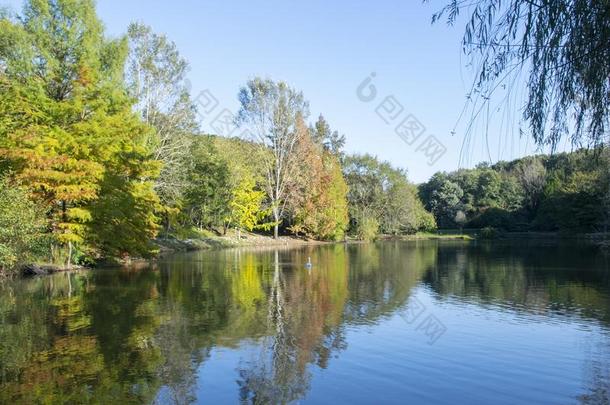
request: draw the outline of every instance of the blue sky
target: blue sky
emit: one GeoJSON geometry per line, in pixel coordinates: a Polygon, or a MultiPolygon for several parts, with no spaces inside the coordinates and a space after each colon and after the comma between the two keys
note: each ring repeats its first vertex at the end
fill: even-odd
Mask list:
{"type": "MultiPolygon", "coordinates": [[[[238,103],[236,97],[239,87],[256,75],[282,80],[303,91],[310,104],[312,122],[322,112],[333,128],[347,135],[347,152],[370,153],[408,170],[409,178],[415,182],[424,181],[437,171],[471,166],[483,160],[505,160],[535,152],[532,142],[519,137],[515,119],[507,122],[500,113],[492,116],[489,132],[480,125],[474,127],[470,145],[460,158],[465,125],[458,126],[455,135],[451,134],[464,104],[473,73],[467,68],[460,44],[463,26],[449,27],[444,24],[431,25],[431,15],[443,5],[443,0],[422,4],[419,0],[337,1],[269,1],[249,0],[224,1],[98,0],[98,12],[106,27],[108,36],[121,36],[131,21],[143,22],[174,41],[191,66],[189,77],[194,95],[207,88],[218,100],[220,107],[237,113],[238,103]],[[411,145],[406,144],[394,131],[395,125],[411,113],[427,130],[411,145]],[[385,97],[393,95],[403,108],[400,115],[387,125],[375,110],[385,97]],[[432,165],[419,147],[433,134],[448,151],[432,165]],[[372,83],[377,90],[376,100],[364,103],[356,95],[357,86],[373,71],[376,75],[372,83]]],[[[7,5],[17,12],[21,9],[21,0],[0,0],[0,4],[7,5]]],[[[202,121],[202,128],[209,130],[212,116],[202,121]]]]}

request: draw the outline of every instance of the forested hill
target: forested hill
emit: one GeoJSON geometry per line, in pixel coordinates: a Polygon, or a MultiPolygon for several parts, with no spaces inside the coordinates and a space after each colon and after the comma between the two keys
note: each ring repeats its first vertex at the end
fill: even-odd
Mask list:
{"type": "Polygon", "coordinates": [[[610,157],[607,150],[583,150],[567,153],[531,156],[508,162],[500,162],[493,165],[481,164],[474,169],[463,169],[449,173],[438,172],[427,182],[419,185],[419,194],[426,208],[433,213],[440,228],[470,227],[474,228],[491,227],[514,231],[538,230],[545,231],[588,232],[607,231],[610,220],[610,157]]]}

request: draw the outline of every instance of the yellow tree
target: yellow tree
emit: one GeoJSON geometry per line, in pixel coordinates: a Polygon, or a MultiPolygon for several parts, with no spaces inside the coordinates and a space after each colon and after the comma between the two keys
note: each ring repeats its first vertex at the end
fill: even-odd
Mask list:
{"type": "Polygon", "coordinates": [[[229,204],[230,210],[230,215],[229,222],[236,226],[238,233],[238,239],[241,239],[241,230],[244,229],[251,231],[256,228],[264,228],[268,229],[274,224],[260,224],[260,221],[270,214],[270,210],[265,210],[260,207],[265,198],[265,193],[256,189],[254,179],[247,177],[241,181],[233,191],[231,200],[229,204]]]}

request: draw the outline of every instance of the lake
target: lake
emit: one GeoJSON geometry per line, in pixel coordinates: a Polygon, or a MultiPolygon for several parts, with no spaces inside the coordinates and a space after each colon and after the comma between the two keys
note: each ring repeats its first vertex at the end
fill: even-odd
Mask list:
{"type": "Polygon", "coordinates": [[[610,399],[610,259],[585,246],[543,244],[530,242],[390,241],[368,244],[306,246],[293,249],[249,249],[205,251],[173,255],[147,267],[85,271],[0,283],[0,403],[330,403],[545,404],[608,403],[610,399]],[[310,256],[312,268],[305,266],[310,256]]]}

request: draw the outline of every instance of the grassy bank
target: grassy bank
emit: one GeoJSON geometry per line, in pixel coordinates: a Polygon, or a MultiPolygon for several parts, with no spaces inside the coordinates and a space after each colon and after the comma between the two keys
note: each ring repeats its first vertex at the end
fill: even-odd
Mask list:
{"type": "Polygon", "coordinates": [[[295,236],[280,236],[277,240],[270,236],[247,232],[242,232],[238,235],[236,231],[230,230],[224,235],[216,235],[210,232],[195,232],[185,236],[159,238],[154,242],[159,246],[160,255],[170,254],[174,252],[199,250],[257,246],[293,246],[331,243],[328,242],[299,238],[295,236]]]}

